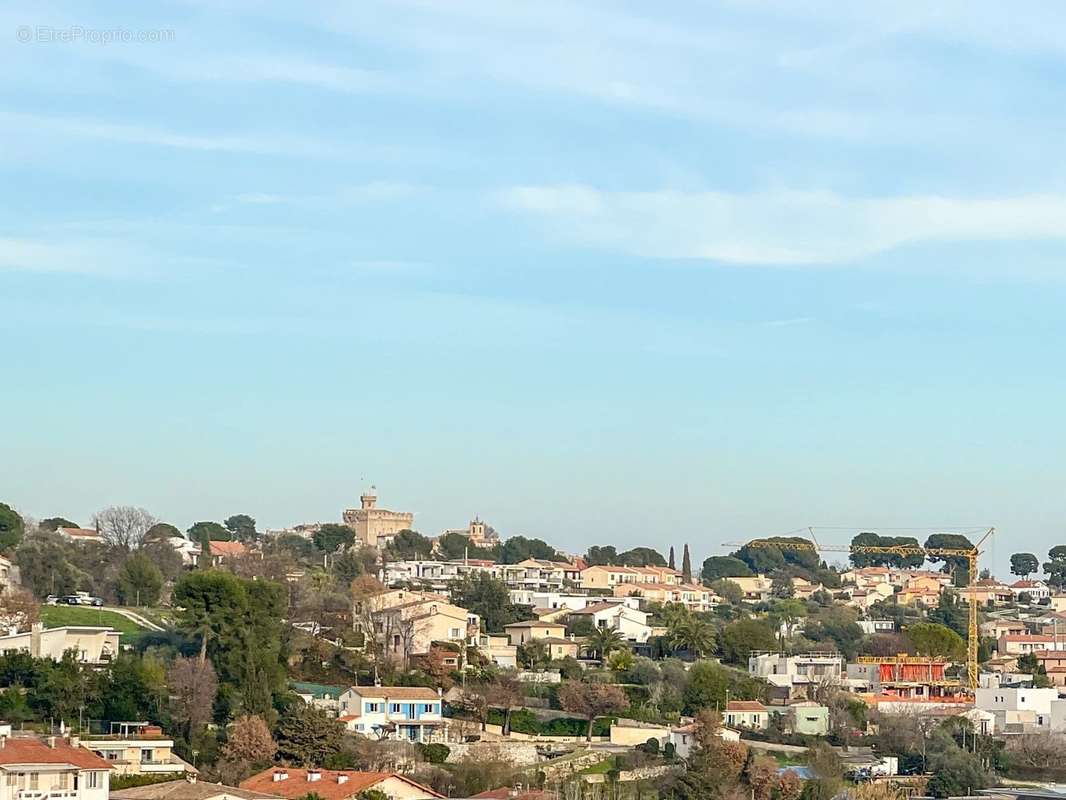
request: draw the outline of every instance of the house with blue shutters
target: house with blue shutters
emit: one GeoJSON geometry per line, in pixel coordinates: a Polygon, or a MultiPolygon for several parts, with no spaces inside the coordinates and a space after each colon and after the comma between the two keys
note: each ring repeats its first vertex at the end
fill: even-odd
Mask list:
{"type": "Polygon", "coordinates": [[[373,739],[388,739],[427,743],[444,740],[444,721],[442,713],[442,698],[440,690],[417,687],[352,686],[340,695],[340,718],[348,730],[373,739]]]}

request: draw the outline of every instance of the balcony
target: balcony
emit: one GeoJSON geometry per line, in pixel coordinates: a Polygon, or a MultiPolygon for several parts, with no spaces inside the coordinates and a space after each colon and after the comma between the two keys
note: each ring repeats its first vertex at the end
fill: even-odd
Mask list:
{"type": "Polygon", "coordinates": [[[63,789],[24,789],[18,791],[16,796],[18,800],[76,800],[78,796],[77,790],[63,789]]]}

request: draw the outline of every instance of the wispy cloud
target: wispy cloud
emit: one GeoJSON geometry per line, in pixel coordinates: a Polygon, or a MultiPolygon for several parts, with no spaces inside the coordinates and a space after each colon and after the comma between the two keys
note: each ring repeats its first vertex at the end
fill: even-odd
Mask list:
{"type": "Polygon", "coordinates": [[[27,113],[0,112],[0,124],[6,136],[19,138],[43,134],[70,137],[96,139],[119,143],[148,145],[187,151],[244,153],[259,155],[313,157],[336,157],[352,151],[333,143],[298,137],[270,134],[241,135],[192,133],[176,131],[162,127],[129,123],[118,123],[74,116],[51,116],[27,113]]]}
{"type": "Polygon", "coordinates": [[[0,272],[9,271],[80,274],[113,277],[127,276],[142,272],[146,260],[143,255],[121,242],[105,239],[84,239],[57,241],[45,241],[32,239],[0,237],[0,272]]]}
{"type": "Polygon", "coordinates": [[[895,197],[849,197],[826,191],[780,191],[753,193],[652,191],[648,192],[611,192],[580,185],[514,187],[499,195],[504,207],[546,223],[549,233],[581,244],[647,257],[709,260],[737,264],[802,265],[833,264],[859,260],[903,245],[939,241],[1066,239],[1066,196],[1041,194],[991,198],[959,198],[930,195],[895,197]]]}

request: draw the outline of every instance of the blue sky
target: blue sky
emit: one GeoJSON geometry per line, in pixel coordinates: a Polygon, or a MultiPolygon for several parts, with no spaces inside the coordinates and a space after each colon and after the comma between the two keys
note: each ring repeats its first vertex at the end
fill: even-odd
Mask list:
{"type": "Polygon", "coordinates": [[[105,504],[136,503],[179,525],[245,511],[269,526],[335,518],[373,481],[387,506],[414,510],[424,533],[461,525],[476,512],[506,534],[538,535],[562,547],[690,544],[698,561],[729,540],[809,526],[998,526],[992,561],[1066,542],[1062,355],[1066,341],[1066,162],[1062,160],[1066,11],[1054,3],[843,4],[828,2],[673,3],[457,0],[266,3],[48,3],[0,10],[0,92],[0,349],[4,378],[0,498],[37,517],[61,514],[83,522],[105,504]]]}

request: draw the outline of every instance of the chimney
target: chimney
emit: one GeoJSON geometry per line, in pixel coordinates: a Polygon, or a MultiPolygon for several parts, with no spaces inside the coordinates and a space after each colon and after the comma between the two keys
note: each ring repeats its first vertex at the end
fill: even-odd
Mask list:
{"type": "Polygon", "coordinates": [[[309,769],[306,774],[306,778],[307,782],[315,782],[321,780],[321,772],[316,769],[309,769]]]}
{"type": "Polygon", "coordinates": [[[337,780],[338,784],[344,784],[348,782],[349,778],[348,774],[337,774],[337,780]]]}
{"type": "Polygon", "coordinates": [[[274,782],[278,782],[286,780],[288,777],[288,772],[284,770],[274,771],[272,778],[274,782]]]}
{"type": "Polygon", "coordinates": [[[76,748],[80,746],[80,735],[71,734],[69,738],[69,742],[71,746],[76,748]]]}
{"type": "Polygon", "coordinates": [[[47,746],[50,748],[55,749],[56,745],[56,736],[49,736],[46,740],[47,746]]]}

